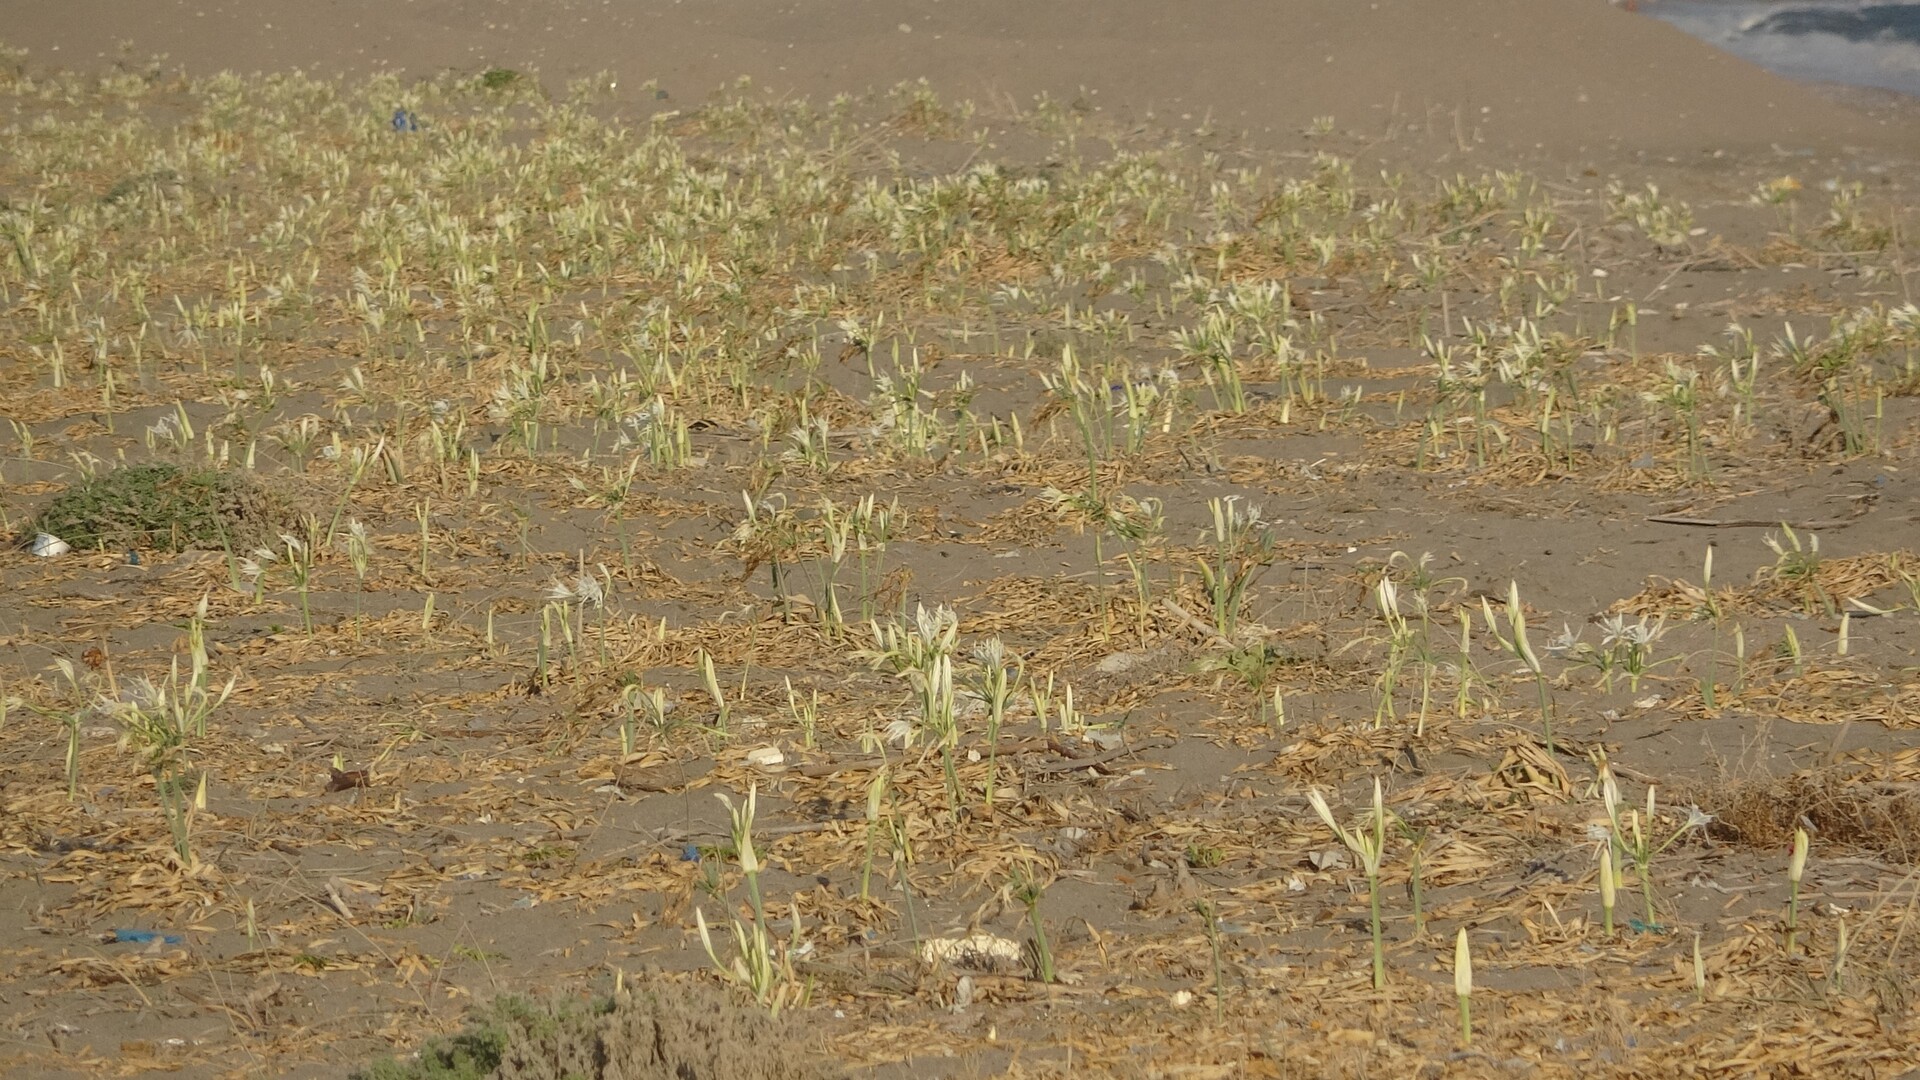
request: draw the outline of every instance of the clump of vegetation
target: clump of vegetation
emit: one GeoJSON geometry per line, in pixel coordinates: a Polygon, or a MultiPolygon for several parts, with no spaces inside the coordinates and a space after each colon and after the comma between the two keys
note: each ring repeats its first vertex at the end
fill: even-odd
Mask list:
{"type": "Polygon", "coordinates": [[[1807,768],[1787,777],[1759,776],[1728,778],[1688,786],[1685,796],[1712,811],[1714,818],[1708,833],[1714,839],[1766,852],[1789,848],[1802,827],[1812,827],[1825,843],[1856,846],[1901,866],[1920,862],[1920,796],[1906,786],[1878,781],[1871,772],[1851,764],[1807,768]]]}
{"type": "Polygon", "coordinates": [[[670,991],[623,992],[589,1003],[504,996],[476,1010],[465,1030],[451,1038],[432,1041],[410,1061],[385,1060],[352,1074],[355,1080],[597,1080],[619,1077],[623,1080],[824,1080],[829,1071],[796,1053],[789,1028],[764,1012],[738,1003],[721,992],[702,987],[674,985],[670,991]]]}
{"type": "Polygon", "coordinates": [[[99,473],[71,486],[52,501],[28,527],[28,537],[43,531],[63,539],[76,549],[127,548],[156,549],[175,552],[194,548],[242,550],[270,542],[292,515],[284,500],[248,472],[157,463],[123,467],[99,473]]]}
{"type": "Polygon", "coordinates": [[[503,90],[513,86],[520,82],[522,78],[521,73],[513,69],[501,67],[494,67],[483,72],[478,78],[481,87],[490,91],[503,90]]]}

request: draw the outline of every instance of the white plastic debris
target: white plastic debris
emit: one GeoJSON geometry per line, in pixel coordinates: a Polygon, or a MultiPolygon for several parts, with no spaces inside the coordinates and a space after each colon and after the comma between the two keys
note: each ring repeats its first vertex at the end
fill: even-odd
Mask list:
{"type": "Polygon", "coordinates": [[[759,768],[775,768],[784,764],[784,755],[780,749],[771,745],[750,750],[746,756],[746,763],[751,766],[759,768]]]}
{"type": "Polygon", "coordinates": [[[1195,995],[1191,991],[1182,989],[1171,995],[1170,1004],[1177,1009],[1182,1009],[1191,1005],[1195,999],[1195,995]]]}
{"type": "Polygon", "coordinates": [[[30,546],[30,550],[33,555],[43,557],[57,557],[70,552],[71,548],[67,542],[49,533],[41,532],[36,535],[30,546]]]}
{"type": "Polygon", "coordinates": [[[1022,946],[1013,940],[982,932],[963,937],[930,939],[923,944],[921,952],[923,962],[930,964],[945,964],[951,967],[988,973],[1010,973],[1019,971],[1025,966],[1022,946]]]}
{"type": "Polygon", "coordinates": [[[1317,871],[1328,872],[1347,869],[1351,864],[1346,852],[1336,848],[1309,851],[1307,860],[1317,871]]]}
{"type": "Polygon", "coordinates": [[[1092,831],[1079,827],[1064,827],[1056,833],[1054,849],[1062,858],[1071,859],[1077,857],[1092,841],[1092,831]]]}

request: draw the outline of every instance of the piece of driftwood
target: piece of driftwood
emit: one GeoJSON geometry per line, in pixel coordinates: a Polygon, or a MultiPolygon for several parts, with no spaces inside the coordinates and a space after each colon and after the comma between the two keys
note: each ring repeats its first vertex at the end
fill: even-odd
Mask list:
{"type": "Polygon", "coordinates": [[[1773,519],[1719,519],[1696,517],[1678,514],[1654,515],[1645,519],[1650,523],[1709,528],[1773,528],[1783,526],[1804,530],[1813,530],[1838,527],[1848,524],[1855,519],[1849,518],[1799,522],[1789,522],[1773,519]]]}

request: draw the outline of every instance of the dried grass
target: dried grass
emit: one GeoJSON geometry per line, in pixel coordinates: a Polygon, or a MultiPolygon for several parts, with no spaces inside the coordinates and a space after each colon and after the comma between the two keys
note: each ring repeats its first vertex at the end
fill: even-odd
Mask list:
{"type": "Polygon", "coordinates": [[[1788,777],[1727,778],[1706,785],[1687,785],[1677,796],[1696,802],[1714,816],[1710,836],[1746,847],[1776,852],[1791,846],[1794,829],[1804,827],[1823,845],[1862,851],[1900,865],[1920,864],[1920,786],[1911,782],[1876,779],[1873,770],[1856,765],[1837,765],[1798,772],[1788,777]]]}

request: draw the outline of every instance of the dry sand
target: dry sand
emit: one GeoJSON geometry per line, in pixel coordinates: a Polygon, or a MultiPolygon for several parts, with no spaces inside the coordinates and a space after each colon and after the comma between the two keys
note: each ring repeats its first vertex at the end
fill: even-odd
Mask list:
{"type": "MultiPolygon", "coordinates": [[[[1031,730],[1018,769],[1031,803],[968,824],[965,853],[928,834],[920,879],[967,883],[918,911],[932,925],[1022,936],[1021,912],[960,854],[1003,870],[1015,849],[1041,851],[1061,870],[1045,901],[1075,987],[980,971],[962,1011],[954,971],[920,969],[898,912],[852,906],[850,873],[826,820],[859,812],[869,760],[844,736],[766,789],[772,893],[814,903],[820,1006],[805,1015],[863,1075],[1493,1075],[1583,1067],[1618,1076],[1673,1075],[1663,1040],[1702,1047],[1701,1076],[1847,1060],[1853,1076],[1892,1077],[1920,1019],[1899,985],[1806,1004],[1825,972],[1772,949],[1786,821],[1764,783],[1727,797],[1750,833],[1689,847],[1661,888],[1678,922],[1705,926],[1722,1000],[1696,1022],[1682,943],[1644,935],[1596,947],[1585,836],[1591,769],[1535,747],[1526,716],[1451,730],[1436,748],[1363,727],[1373,675],[1327,635],[1371,626],[1363,592],[1391,549],[1435,551],[1467,592],[1499,597],[1516,576],[1535,611],[1576,620],[1638,595],[1639,611],[1681,604],[1648,576],[1694,577],[1709,537],[1722,544],[1718,574],[1777,622],[1797,617],[1789,597],[1752,582],[1771,562],[1753,526],[1648,525],[1649,515],[1824,523],[1833,564],[1891,604],[1885,557],[1920,536],[1912,397],[1890,399],[1887,455],[1852,459],[1788,430],[1773,457],[1713,489],[1666,489],[1622,463],[1603,488],[1516,475],[1483,483],[1388,467],[1340,482],[1371,453],[1364,425],[1328,433],[1224,419],[1206,463],[1164,453],[1132,478],[1182,508],[1181,541],[1200,532],[1205,495],[1260,490],[1292,545],[1262,600],[1303,660],[1288,733],[1271,739],[1190,663],[1218,643],[1168,619],[1138,655],[1050,643],[1038,618],[1080,619],[1088,542],[1035,511],[1054,460],[1028,475],[881,469],[872,483],[905,498],[915,529],[898,547],[918,599],[970,598],[975,618],[1071,669],[1087,700],[1129,715],[1145,757],[1077,767],[1031,730]],[[1482,945],[1488,1056],[1451,1053],[1446,951],[1394,930],[1395,999],[1372,1004],[1358,958],[1365,907],[1300,798],[1309,783],[1339,788],[1349,809],[1381,770],[1411,817],[1470,788],[1489,828],[1445,849],[1433,867],[1435,924],[1469,920],[1482,945]],[[1212,1027],[1202,895],[1223,903],[1232,1005],[1212,1027]],[[1201,1000],[1175,1015],[1168,995],[1184,989],[1201,1000]]],[[[608,687],[529,696],[526,663],[477,660],[475,613],[587,558],[624,559],[601,515],[511,478],[488,481],[494,519],[441,505],[444,637],[407,653],[425,591],[406,569],[412,502],[396,496],[375,591],[349,601],[336,564],[323,635],[342,659],[226,595],[217,666],[245,663],[257,678],[222,718],[235,765],[214,796],[215,875],[198,882],[158,870],[125,888],[174,897],[142,912],[102,875],[167,847],[145,792],[105,836],[60,800],[64,741],[13,722],[0,797],[39,815],[5,836],[0,943],[0,1058],[22,1076],[143,1072],[190,1059],[187,1075],[337,1075],[372,1051],[450,1027],[472,995],[602,982],[609,965],[705,970],[687,912],[705,894],[682,845],[722,843],[717,790],[742,792],[751,770],[674,746],[621,765],[579,717],[611,715],[608,687]],[[198,889],[217,913],[183,951],[92,945],[102,928],[162,921],[198,889]],[[254,952],[231,910],[245,892],[287,944],[254,952]],[[523,550],[503,540],[501,505],[538,503],[523,550]],[[393,655],[344,639],[361,599],[393,655]],[[333,752],[375,786],[323,792],[333,752]]],[[[1700,198],[1700,257],[1655,253],[1630,228],[1559,235],[1616,292],[1662,310],[1639,326],[1635,354],[1689,356],[1734,317],[1824,325],[1827,315],[1903,297],[1905,276],[1863,281],[1843,258],[1760,264],[1771,226],[1744,207],[1756,182],[1787,173],[1862,181],[1877,205],[1911,208],[1920,108],[1788,83],[1650,19],[1578,0],[898,2],[600,4],[462,0],[71,0],[10,10],[0,36],[39,66],[142,68],[153,53],[193,73],[535,70],[551,86],[606,70],[618,110],[690,109],[742,75],[763,95],[821,100],[925,78],[947,99],[1071,101],[1139,144],[1177,140],[1237,163],[1289,169],[1320,148],[1432,178],[1524,165],[1597,219],[1605,180],[1664,186],[1700,198]],[[1320,116],[1335,118],[1332,140],[1302,134],[1320,116]]],[[[1844,763],[1902,792],[1913,785],[1913,612],[1861,628],[1855,674],[1789,681],[1711,718],[1675,668],[1662,705],[1566,685],[1568,740],[1607,747],[1630,777],[1707,789],[1724,763],[1757,776],[1844,763]]],[[[713,555],[734,524],[754,440],[725,424],[699,434],[715,470],[643,484],[641,543],[619,589],[676,636],[635,646],[690,713],[702,699],[689,662],[696,639],[735,674],[750,656],[757,708],[784,717],[779,673],[821,663],[819,636],[772,613],[768,591],[713,555]]],[[[142,571],[105,556],[55,566],[8,553],[0,635],[20,650],[6,677],[41,677],[75,625],[94,626],[129,670],[163,671],[185,610],[166,582],[223,585],[220,568],[156,555],[142,571]],[[112,621],[138,609],[169,613],[132,630],[112,621]]],[[[1833,811],[1822,900],[1861,920],[1913,861],[1898,814],[1855,820],[1833,811]]],[[[1354,323],[1372,410],[1387,417],[1397,368],[1421,362],[1396,316],[1376,318],[1366,285],[1328,275],[1296,295],[1354,323]]],[[[877,677],[835,660],[828,700],[863,718],[878,709],[877,677]]],[[[289,359],[315,414],[343,373],[330,357],[289,359]]],[[[1032,404],[1033,374],[985,365],[983,400],[1032,404]]],[[[38,506],[63,479],[10,464],[9,510],[38,506]]],[[[1889,931],[1866,957],[1898,982],[1913,969],[1889,931]]],[[[80,414],[47,405],[35,428],[54,446],[80,414]]],[[[825,375],[851,401],[866,387],[845,355],[825,375]]],[[[1840,804],[1819,772],[1794,803],[1840,804]]],[[[919,798],[937,811],[939,776],[924,767],[919,798]]],[[[1795,623],[1831,651],[1831,625],[1795,623]]],[[[520,644],[535,608],[520,597],[520,644]]]]}
{"type": "Polygon", "coordinates": [[[1642,154],[1691,160],[1714,152],[1903,155],[1920,148],[1920,109],[1887,107],[1872,115],[1728,57],[1664,24],[1591,0],[1292,0],[1283,4],[1258,0],[1069,0],[1036,4],[1021,0],[820,0],[788,4],[743,0],[704,3],[440,0],[76,0],[19,6],[7,16],[5,39],[43,63],[86,68],[161,54],[190,70],[364,72],[385,67],[416,75],[499,65],[534,68],[555,83],[607,70],[640,101],[642,82],[651,79],[688,104],[744,75],[771,93],[825,98],[926,78],[947,97],[1085,98],[1129,120],[1150,117],[1177,129],[1204,123],[1282,144],[1318,116],[1333,116],[1344,131],[1434,151],[1467,144],[1505,155],[1543,150],[1573,162],[1604,165],[1642,154]]]}

